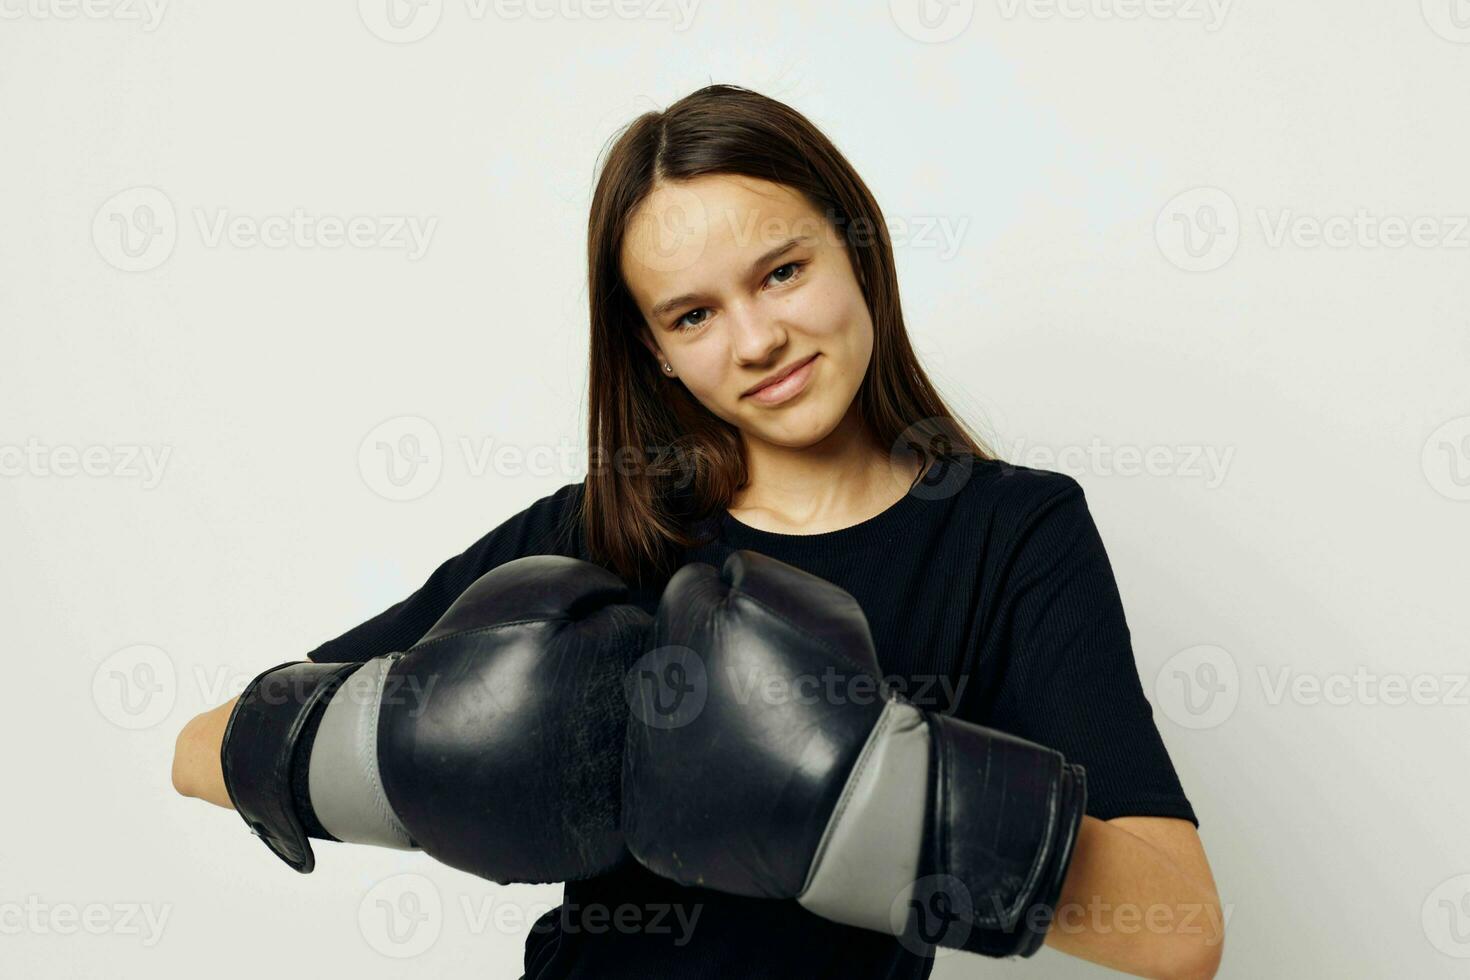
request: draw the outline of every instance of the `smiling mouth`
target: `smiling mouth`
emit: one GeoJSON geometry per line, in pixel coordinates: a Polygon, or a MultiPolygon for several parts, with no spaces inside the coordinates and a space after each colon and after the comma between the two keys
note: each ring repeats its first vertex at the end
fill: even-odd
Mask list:
{"type": "Polygon", "coordinates": [[[814,354],[797,363],[779,376],[768,381],[746,392],[742,397],[755,396],[782,383],[811,363],[818,354],[814,354]]]}
{"type": "Polygon", "coordinates": [[[810,388],[815,371],[815,363],[820,354],[815,354],[800,362],[777,379],[758,388],[744,396],[754,403],[769,407],[774,407],[787,404],[797,399],[810,388]]]}

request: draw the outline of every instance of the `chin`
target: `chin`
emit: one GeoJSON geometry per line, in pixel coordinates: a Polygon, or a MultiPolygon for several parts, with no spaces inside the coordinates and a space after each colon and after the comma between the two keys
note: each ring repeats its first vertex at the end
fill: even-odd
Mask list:
{"type": "Polygon", "coordinates": [[[819,444],[834,432],[841,420],[841,414],[825,410],[818,412],[807,413],[802,416],[782,420],[782,424],[757,427],[746,429],[746,433],[773,445],[791,449],[803,449],[819,444]]]}

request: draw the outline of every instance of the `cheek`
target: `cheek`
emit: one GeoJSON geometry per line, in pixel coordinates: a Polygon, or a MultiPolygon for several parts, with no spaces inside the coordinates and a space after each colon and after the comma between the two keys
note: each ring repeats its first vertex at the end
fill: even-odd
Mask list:
{"type": "Polygon", "coordinates": [[[727,385],[729,366],[729,355],[723,344],[714,342],[712,337],[711,341],[699,344],[685,352],[676,365],[678,373],[690,391],[702,401],[706,402],[713,398],[717,398],[727,385]]]}
{"type": "Polygon", "coordinates": [[[842,380],[840,397],[850,397],[860,387],[872,360],[874,337],[870,319],[865,307],[855,313],[848,322],[845,335],[833,344],[841,361],[840,367],[842,380]]]}
{"type": "Polygon", "coordinates": [[[804,291],[797,300],[799,305],[790,311],[794,323],[815,342],[835,358],[845,360],[866,358],[871,348],[871,331],[869,315],[860,291],[841,282],[824,282],[818,287],[804,291]]]}
{"type": "Polygon", "coordinates": [[[873,345],[873,333],[869,313],[859,294],[855,301],[846,290],[833,290],[828,297],[819,298],[819,303],[803,321],[814,342],[843,367],[844,371],[862,372],[871,354],[873,345]]]}

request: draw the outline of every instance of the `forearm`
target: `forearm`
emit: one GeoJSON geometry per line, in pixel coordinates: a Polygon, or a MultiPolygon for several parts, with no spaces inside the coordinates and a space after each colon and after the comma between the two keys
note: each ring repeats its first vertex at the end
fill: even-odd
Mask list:
{"type": "Polygon", "coordinates": [[[238,697],[189,720],[177,736],[172,771],[173,786],[180,794],[201,799],[222,807],[234,809],[226,788],[221,767],[221,748],[226,727],[238,697]]]}
{"type": "Polygon", "coordinates": [[[1225,927],[1214,885],[1182,870],[1164,850],[1120,827],[1086,816],[1079,831],[1079,838],[1046,941],[1052,948],[1117,970],[1144,977],[1189,980],[1213,977],[1219,965],[1225,927]]]}

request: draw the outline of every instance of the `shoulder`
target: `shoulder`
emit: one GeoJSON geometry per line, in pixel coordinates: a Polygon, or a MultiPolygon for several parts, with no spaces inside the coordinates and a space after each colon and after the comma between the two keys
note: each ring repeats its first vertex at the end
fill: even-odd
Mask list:
{"type": "Polygon", "coordinates": [[[584,491],[584,480],[574,483],[568,483],[534,500],[508,518],[508,522],[530,527],[552,527],[580,512],[584,491]]]}
{"type": "Polygon", "coordinates": [[[1010,530],[1019,532],[1042,515],[1067,503],[1081,503],[1085,508],[1083,488],[1077,480],[1067,474],[968,454],[950,464],[970,468],[956,495],[969,517],[983,519],[998,531],[1010,530]]]}
{"type": "Polygon", "coordinates": [[[582,550],[581,509],[583,482],[565,484],[539,497],[512,514],[482,536],[460,557],[467,558],[477,571],[486,571],[504,561],[535,554],[562,554],[579,558],[582,550]]]}
{"type": "Polygon", "coordinates": [[[580,511],[581,504],[585,494],[585,480],[565,484],[534,502],[531,506],[559,516],[580,511]]]}
{"type": "Polygon", "coordinates": [[[1097,532],[1081,484],[1069,474],[972,456],[966,457],[971,468],[964,485],[955,493],[956,500],[946,522],[947,530],[965,540],[965,548],[974,556],[983,577],[1014,583],[1017,567],[1052,569],[1062,555],[1076,554],[1079,546],[1090,549],[1097,532]]]}
{"type": "Polygon", "coordinates": [[[521,513],[548,552],[580,556],[583,550],[581,528],[582,507],[585,496],[585,480],[565,484],[534,502],[521,513]]]}

